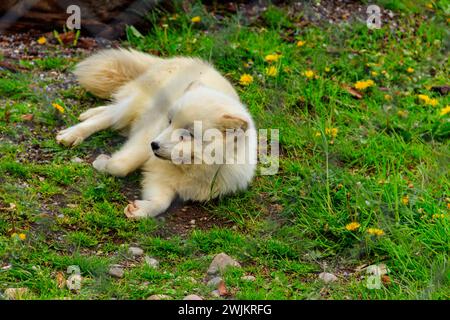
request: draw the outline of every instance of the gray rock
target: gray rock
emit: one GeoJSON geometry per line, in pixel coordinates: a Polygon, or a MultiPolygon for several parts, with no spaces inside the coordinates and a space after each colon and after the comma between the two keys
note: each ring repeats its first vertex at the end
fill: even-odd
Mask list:
{"type": "Polygon", "coordinates": [[[254,276],[250,275],[245,275],[247,276],[243,276],[242,275],[241,280],[246,281],[255,281],[256,279],[254,276]]]}
{"type": "Polygon", "coordinates": [[[149,300],[171,300],[171,297],[167,295],[161,294],[155,294],[150,296],[146,299],[149,300]]]}
{"type": "Polygon", "coordinates": [[[110,275],[117,278],[122,278],[124,274],[124,271],[122,266],[118,265],[112,265],[109,270],[108,272],[109,274],[110,275]]]}
{"type": "Polygon", "coordinates": [[[144,250],[138,247],[129,247],[128,252],[133,256],[142,256],[144,254],[144,250]]]}
{"type": "Polygon", "coordinates": [[[211,292],[211,295],[216,298],[220,298],[221,296],[219,290],[215,290],[211,292]]]}
{"type": "Polygon", "coordinates": [[[213,288],[217,288],[221,281],[223,281],[221,277],[215,277],[210,280],[209,280],[207,284],[208,286],[209,287],[213,288]]]}
{"type": "Polygon", "coordinates": [[[323,280],[326,283],[334,282],[338,280],[338,278],[333,274],[325,272],[323,272],[319,274],[319,279],[323,280]]]}
{"type": "Polygon", "coordinates": [[[29,293],[30,292],[28,288],[8,288],[4,291],[4,295],[6,299],[11,300],[20,300],[25,298],[29,293]]]}
{"type": "Polygon", "coordinates": [[[147,256],[145,256],[145,260],[148,266],[149,266],[156,269],[159,265],[159,261],[154,258],[147,256]]]}
{"type": "Polygon", "coordinates": [[[83,163],[83,160],[82,159],[78,157],[75,157],[71,159],[71,162],[76,163],[83,163]]]}
{"type": "Polygon", "coordinates": [[[215,256],[208,269],[207,272],[210,275],[216,275],[216,274],[224,272],[227,268],[231,266],[236,267],[241,267],[241,265],[235,260],[226,254],[224,253],[220,253],[215,256]]]}
{"type": "Polygon", "coordinates": [[[194,294],[191,294],[183,298],[183,300],[203,300],[203,298],[199,296],[194,294]]]}

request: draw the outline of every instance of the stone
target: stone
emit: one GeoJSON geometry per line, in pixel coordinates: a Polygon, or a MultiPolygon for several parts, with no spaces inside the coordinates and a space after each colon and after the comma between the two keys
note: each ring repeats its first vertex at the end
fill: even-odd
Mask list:
{"type": "Polygon", "coordinates": [[[235,260],[226,254],[224,253],[220,253],[215,256],[208,269],[207,272],[210,275],[216,275],[216,274],[224,272],[227,268],[231,266],[236,267],[241,267],[241,265],[235,260]]]}
{"type": "Polygon", "coordinates": [[[171,298],[170,296],[162,294],[155,294],[150,296],[146,299],[149,300],[170,300],[171,298]]]}
{"type": "Polygon", "coordinates": [[[154,258],[147,256],[145,256],[145,260],[148,266],[152,267],[150,268],[154,268],[156,269],[159,265],[159,261],[154,258]]]}
{"type": "Polygon", "coordinates": [[[144,250],[138,247],[129,247],[128,252],[133,256],[142,256],[144,254],[144,250]]]}
{"type": "Polygon", "coordinates": [[[319,279],[323,280],[326,283],[334,282],[338,280],[338,278],[333,274],[325,272],[323,272],[319,274],[319,279]]]}
{"type": "Polygon", "coordinates": [[[183,300],[203,300],[203,298],[199,296],[194,294],[191,294],[183,298],[183,300]]]}
{"type": "Polygon", "coordinates": [[[118,278],[122,278],[124,274],[124,271],[122,266],[118,265],[112,265],[110,268],[108,273],[112,276],[118,278]]]}
{"type": "Polygon", "coordinates": [[[207,284],[209,288],[210,287],[213,288],[217,288],[221,281],[222,281],[224,280],[220,277],[215,277],[211,279],[210,279],[207,284]]]}
{"type": "Polygon", "coordinates": [[[241,280],[246,281],[255,281],[256,279],[254,276],[250,275],[245,275],[247,276],[243,276],[242,275],[241,280]]]}

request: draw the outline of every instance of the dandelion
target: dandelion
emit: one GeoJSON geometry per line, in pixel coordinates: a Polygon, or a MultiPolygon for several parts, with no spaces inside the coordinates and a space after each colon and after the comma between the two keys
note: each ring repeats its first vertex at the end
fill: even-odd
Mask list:
{"type": "Polygon", "coordinates": [[[429,99],[427,103],[429,105],[433,106],[437,106],[439,103],[437,99],[431,98],[433,99],[429,99]]]}
{"type": "Polygon", "coordinates": [[[268,68],[266,68],[266,74],[269,76],[276,76],[278,72],[276,67],[272,66],[268,68]]]}
{"type": "Polygon", "coordinates": [[[310,70],[306,70],[303,74],[308,78],[310,78],[314,77],[314,71],[310,70]]]}
{"type": "Polygon", "coordinates": [[[338,132],[338,128],[326,128],[325,131],[326,134],[334,138],[336,137],[338,132]]]}
{"type": "Polygon", "coordinates": [[[409,203],[409,197],[410,196],[406,195],[402,197],[401,201],[404,205],[408,205],[409,203]]]}
{"type": "Polygon", "coordinates": [[[251,75],[247,74],[242,74],[244,75],[241,75],[239,83],[242,85],[246,86],[253,82],[253,77],[251,75]]]}
{"type": "Polygon", "coordinates": [[[367,233],[371,235],[381,236],[384,235],[384,231],[380,229],[376,228],[369,228],[368,230],[367,228],[367,233]]]}
{"type": "Polygon", "coordinates": [[[414,71],[415,70],[411,67],[409,67],[405,70],[409,73],[413,73],[414,71]]]}
{"type": "Polygon", "coordinates": [[[18,236],[20,240],[24,241],[26,238],[26,234],[22,233],[21,232],[18,236]]]}
{"type": "Polygon", "coordinates": [[[40,45],[42,45],[46,43],[47,41],[45,37],[41,36],[37,41],[40,45]]]}
{"type": "Polygon", "coordinates": [[[265,57],[265,61],[269,62],[269,63],[278,61],[280,59],[281,55],[277,54],[270,54],[265,57]]]}
{"type": "Polygon", "coordinates": [[[299,40],[297,43],[297,47],[301,47],[305,45],[306,41],[299,40]]]}
{"type": "Polygon", "coordinates": [[[369,79],[370,80],[361,81],[357,81],[354,85],[355,89],[364,90],[369,87],[373,86],[375,84],[374,81],[369,79]]]}
{"type": "Polygon", "coordinates": [[[332,70],[328,67],[325,67],[324,71],[328,73],[329,72],[332,70]]]}
{"type": "Polygon", "coordinates": [[[352,222],[348,224],[345,227],[348,231],[352,231],[357,230],[360,226],[361,225],[357,222],[352,222]]]}
{"type": "Polygon", "coordinates": [[[61,113],[65,113],[63,112],[65,111],[63,107],[57,103],[52,103],[52,106],[61,113]]]}
{"type": "Polygon", "coordinates": [[[426,102],[428,102],[430,98],[429,97],[429,96],[423,94],[419,94],[418,96],[419,100],[426,102]]]}
{"type": "Polygon", "coordinates": [[[392,96],[388,94],[385,94],[384,97],[385,100],[390,101],[392,100],[392,96]]]}
{"type": "Polygon", "coordinates": [[[201,22],[201,18],[200,16],[196,16],[192,18],[191,21],[193,23],[197,23],[201,22]]]}
{"type": "Polygon", "coordinates": [[[375,77],[376,76],[378,75],[378,72],[374,71],[373,72],[372,70],[371,75],[375,77]]]}
{"type": "Polygon", "coordinates": [[[447,107],[441,109],[440,111],[440,115],[443,116],[449,113],[450,113],[450,105],[445,106],[447,107]]]}

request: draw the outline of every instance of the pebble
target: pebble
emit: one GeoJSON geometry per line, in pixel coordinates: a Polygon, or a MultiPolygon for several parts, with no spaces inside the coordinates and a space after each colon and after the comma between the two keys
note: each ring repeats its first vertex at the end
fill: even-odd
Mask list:
{"type": "Polygon", "coordinates": [[[255,281],[256,279],[254,276],[250,275],[245,275],[247,276],[243,276],[242,275],[241,280],[248,281],[255,281]]]}
{"type": "Polygon", "coordinates": [[[220,298],[221,296],[219,290],[215,290],[211,292],[211,294],[213,297],[220,298]]]}
{"type": "Polygon", "coordinates": [[[71,159],[71,162],[76,163],[83,163],[83,160],[82,159],[78,157],[75,157],[71,159]]]}
{"type": "Polygon", "coordinates": [[[326,283],[334,282],[338,280],[338,278],[333,274],[325,272],[323,272],[319,274],[319,279],[323,280],[326,283]]]}
{"type": "Polygon", "coordinates": [[[220,277],[216,277],[212,278],[212,279],[208,281],[207,285],[210,287],[217,288],[220,283],[223,279],[220,277]]]}
{"type": "Polygon", "coordinates": [[[155,294],[150,296],[146,299],[149,300],[170,300],[171,298],[170,296],[162,294],[155,294]]]}
{"type": "Polygon", "coordinates": [[[122,278],[124,274],[124,271],[122,266],[118,265],[112,265],[110,268],[108,273],[112,276],[118,278],[122,278]]]}
{"type": "Polygon", "coordinates": [[[191,294],[183,298],[183,300],[203,300],[203,298],[199,296],[194,294],[191,294]]]}
{"type": "Polygon", "coordinates": [[[229,267],[232,266],[237,267],[241,267],[239,263],[235,260],[226,254],[224,253],[220,253],[215,256],[208,269],[207,272],[210,275],[215,275],[224,271],[229,267]]]}
{"type": "Polygon", "coordinates": [[[148,266],[149,266],[156,269],[159,265],[159,261],[154,258],[147,256],[145,256],[145,260],[148,266]]]}
{"type": "Polygon", "coordinates": [[[129,247],[128,252],[133,256],[142,256],[144,254],[144,250],[138,247],[129,247]]]}

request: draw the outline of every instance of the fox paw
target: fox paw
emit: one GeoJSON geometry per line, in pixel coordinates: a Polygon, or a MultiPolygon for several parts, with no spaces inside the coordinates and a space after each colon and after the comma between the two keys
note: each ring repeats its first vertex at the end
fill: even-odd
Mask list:
{"type": "Polygon", "coordinates": [[[84,139],[84,137],[79,133],[77,128],[73,127],[71,127],[64,130],[59,131],[56,137],[57,142],[66,146],[75,146],[80,144],[84,139]]]}
{"type": "Polygon", "coordinates": [[[125,215],[130,219],[138,219],[148,217],[155,216],[160,213],[158,212],[154,212],[154,206],[152,202],[153,201],[143,200],[135,200],[127,205],[127,206],[124,210],[125,215]]]}
{"type": "Polygon", "coordinates": [[[106,168],[108,161],[112,158],[109,156],[104,154],[100,154],[94,161],[92,164],[95,169],[100,172],[106,172],[106,168]]]}

